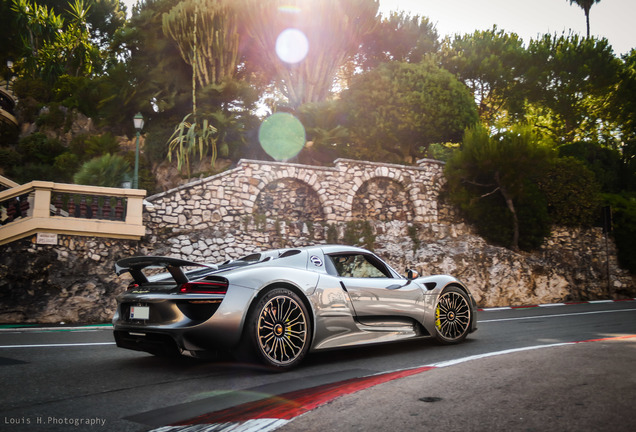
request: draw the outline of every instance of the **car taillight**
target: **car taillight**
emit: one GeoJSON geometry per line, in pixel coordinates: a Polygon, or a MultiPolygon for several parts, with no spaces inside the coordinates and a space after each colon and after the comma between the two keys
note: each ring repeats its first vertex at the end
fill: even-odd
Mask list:
{"type": "Polygon", "coordinates": [[[139,288],[140,285],[136,283],[132,283],[127,287],[127,291],[129,291],[139,288]]]}
{"type": "Polygon", "coordinates": [[[228,282],[189,282],[184,284],[180,286],[179,292],[184,294],[188,293],[209,294],[226,294],[228,287],[228,282]]]}

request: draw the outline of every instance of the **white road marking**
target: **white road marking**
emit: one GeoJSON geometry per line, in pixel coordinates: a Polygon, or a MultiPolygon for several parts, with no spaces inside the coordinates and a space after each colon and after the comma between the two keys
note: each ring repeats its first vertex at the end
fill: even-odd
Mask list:
{"type": "Polygon", "coordinates": [[[0,333],[14,333],[37,332],[65,332],[63,331],[72,332],[93,332],[101,330],[111,330],[113,329],[112,325],[97,325],[93,326],[85,326],[63,327],[10,327],[0,328],[0,333]]]}
{"type": "Polygon", "coordinates": [[[240,422],[230,422],[218,424],[205,424],[181,426],[167,426],[151,430],[150,432],[266,432],[273,431],[287,424],[290,420],[263,418],[265,419],[253,419],[240,422]]]}
{"type": "Polygon", "coordinates": [[[531,346],[486,353],[455,359],[433,364],[428,366],[437,368],[441,368],[455,365],[463,363],[474,360],[503,355],[531,350],[570,345],[574,345],[578,342],[565,342],[563,343],[558,343],[552,344],[531,346]]]}
{"type": "Polygon", "coordinates": [[[17,348],[32,348],[55,347],[67,347],[90,346],[95,346],[114,345],[117,343],[113,342],[96,342],[94,343],[78,343],[56,344],[44,344],[22,345],[8,345],[0,346],[0,349],[17,348]]]}
{"type": "Polygon", "coordinates": [[[551,318],[564,317],[584,315],[599,314],[609,313],[626,312],[631,312],[636,311],[636,309],[623,309],[619,310],[593,311],[587,312],[583,312],[564,314],[546,315],[542,315],[522,317],[504,318],[500,319],[482,320],[478,320],[478,323],[503,322],[504,321],[529,320],[534,319],[551,318]]]}

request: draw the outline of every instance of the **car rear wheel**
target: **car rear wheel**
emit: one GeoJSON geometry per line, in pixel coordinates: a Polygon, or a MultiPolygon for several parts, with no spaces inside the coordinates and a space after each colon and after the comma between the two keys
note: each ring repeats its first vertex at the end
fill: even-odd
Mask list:
{"type": "Polygon", "coordinates": [[[468,334],[471,324],[472,316],[468,296],[460,289],[456,287],[447,287],[439,297],[435,309],[435,337],[440,343],[447,344],[451,344],[458,343],[464,340],[468,334]]]}
{"type": "Polygon", "coordinates": [[[305,305],[297,294],[286,288],[275,288],[265,294],[251,311],[246,324],[245,340],[250,346],[251,350],[259,361],[278,370],[287,370],[297,366],[308,352],[311,332],[311,322],[305,305]]]}

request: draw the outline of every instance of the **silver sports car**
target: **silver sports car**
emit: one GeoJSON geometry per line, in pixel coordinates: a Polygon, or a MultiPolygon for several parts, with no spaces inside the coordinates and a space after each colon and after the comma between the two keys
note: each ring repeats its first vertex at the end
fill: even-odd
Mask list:
{"type": "Polygon", "coordinates": [[[443,344],[459,343],[476,329],[475,302],[467,288],[455,278],[445,275],[421,277],[409,269],[405,278],[372,253],[360,248],[336,245],[273,250],[253,254],[217,265],[196,263],[175,258],[146,256],[122,259],[116,263],[116,274],[130,273],[133,279],[126,292],[118,297],[118,309],[113,319],[115,339],[119,347],[150,352],[157,355],[174,353],[198,357],[212,351],[231,351],[241,358],[255,359],[281,371],[297,366],[309,351],[313,351],[422,337],[433,337],[443,344]]]}

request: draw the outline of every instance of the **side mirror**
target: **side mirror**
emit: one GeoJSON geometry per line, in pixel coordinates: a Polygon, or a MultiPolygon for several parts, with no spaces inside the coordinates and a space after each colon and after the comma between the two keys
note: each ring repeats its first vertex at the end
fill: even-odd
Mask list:
{"type": "Polygon", "coordinates": [[[410,269],[406,269],[406,276],[408,280],[412,280],[417,278],[420,276],[418,272],[416,270],[410,269]]]}

